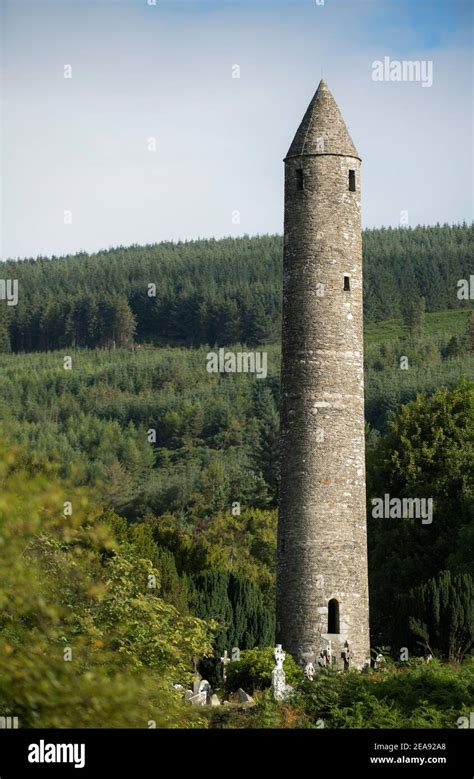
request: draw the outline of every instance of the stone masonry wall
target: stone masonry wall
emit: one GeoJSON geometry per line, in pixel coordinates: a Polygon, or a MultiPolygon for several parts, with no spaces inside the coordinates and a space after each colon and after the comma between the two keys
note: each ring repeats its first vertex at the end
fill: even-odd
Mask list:
{"type": "Polygon", "coordinates": [[[360,161],[355,157],[321,154],[287,158],[285,165],[285,232],[283,300],[281,437],[281,477],[278,538],[277,607],[277,639],[301,664],[309,654],[318,655],[329,639],[340,665],[340,652],[346,639],[349,643],[354,667],[361,667],[369,654],[369,633],[365,486],[362,265],[360,209],[360,161]],[[328,601],[334,598],[339,602],[340,634],[328,634],[328,601]],[[349,169],[356,171],[356,192],[348,191],[349,169]],[[296,169],[303,168],[304,190],[297,190],[296,169]],[[344,291],[344,274],[350,274],[350,292],[344,291]]]}

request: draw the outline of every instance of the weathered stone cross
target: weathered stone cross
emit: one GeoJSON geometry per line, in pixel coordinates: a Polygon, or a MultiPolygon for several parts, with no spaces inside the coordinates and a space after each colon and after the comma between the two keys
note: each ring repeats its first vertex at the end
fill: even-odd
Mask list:
{"type": "Polygon", "coordinates": [[[227,676],[226,668],[227,664],[231,662],[231,659],[229,658],[227,650],[225,650],[222,657],[220,657],[220,662],[222,663],[223,669],[223,676],[224,682],[226,679],[226,674],[227,676]]]}
{"type": "Polygon", "coordinates": [[[276,667],[279,669],[282,669],[284,659],[285,659],[286,655],[282,648],[282,644],[275,646],[274,654],[274,658],[276,663],[276,667]]]}

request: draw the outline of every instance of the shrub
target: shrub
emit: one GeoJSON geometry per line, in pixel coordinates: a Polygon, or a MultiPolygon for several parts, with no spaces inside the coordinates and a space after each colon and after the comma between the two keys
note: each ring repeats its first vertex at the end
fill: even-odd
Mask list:
{"type": "Polygon", "coordinates": [[[38,467],[26,451],[13,449],[8,453],[0,449],[0,716],[17,716],[21,728],[108,727],[147,727],[151,720],[159,727],[191,727],[205,725],[203,716],[181,700],[172,683],[191,681],[193,656],[211,653],[212,630],[206,622],[184,615],[149,588],[150,576],[160,582],[159,571],[131,545],[121,545],[108,525],[100,522],[86,491],[72,488],[58,479],[55,465],[38,467]],[[66,518],[63,512],[66,499],[74,506],[74,512],[66,518]]]}
{"type": "Polygon", "coordinates": [[[361,674],[355,671],[341,674],[323,672],[311,682],[306,680],[300,685],[291,701],[295,708],[302,711],[311,725],[316,727],[318,720],[324,720],[324,727],[335,728],[457,728],[457,718],[471,710],[474,702],[474,661],[468,660],[462,664],[443,664],[434,660],[428,665],[411,662],[399,667],[386,668],[383,673],[361,674]]]}

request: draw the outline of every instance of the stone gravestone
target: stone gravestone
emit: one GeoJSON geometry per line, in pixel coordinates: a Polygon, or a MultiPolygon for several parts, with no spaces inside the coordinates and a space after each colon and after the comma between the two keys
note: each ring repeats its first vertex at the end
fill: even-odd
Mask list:
{"type": "Polygon", "coordinates": [[[344,647],[341,653],[341,656],[343,660],[344,664],[344,671],[349,670],[350,664],[351,653],[350,652],[349,644],[346,640],[344,647]]]}
{"type": "Polygon", "coordinates": [[[237,691],[237,697],[239,702],[242,703],[253,703],[253,699],[252,696],[247,693],[241,688],[240,687],[237,691]]]}
{"type": "Polygon", "coordinates": [[[200,683],[199,690],[198,694],[201,696],[202,703],[201,705],[208,703],[212,692],[210,684],[207,680],[203,679],[200,683]]]}
{"type": "Polygon", "coordinates": [[[321,669],[325,667],[330,666],[333,658],[332,646],[331,641],[327,641],[327,644],[326,648],[322,649],[318,658],[318,664],[321,669]]]}
{"type": "Polygon", "coordinates": [[[286,655],[282,648],[282,644],[276,646],[274,652],[275,666],[272,672],[271,687],[272,685],[273,696],[275,700],[282,700],[285,698],[286,688],[286,677],[283,668],[283,663],[286,655]]]}
{"type": "Polygon", "coordinates": [[[327,650],[321,650],[317,661],[318,666],[322,669],[326,666],[326,660],[325,651],[327,650]]]}
{"type": "Polygon", "coordinates": [[[314,664],[315,658],[315,653],[305,653],[301,656],[304,662],[304,673],[305,677],[311,680],[315,677],[316,671],[314,664]]]}
{"type": "Polygon", "coordinates": [[[382,669],[384,664],[385,664],[385,660],[384,656],[380,653],[378,653],[375,659],[374,665],[374,669],[376,670],[380,670],[382,669]]]}
{"type": "Polygon", "coordinates": [[[307,662],[305,666],[304,671],[306,678],[313,680],[314,677],[316,672],[314,666],[315,665],[311,662],[307,662]]]}
{"type": "Polygon", "coordinates": [[[201,675],[197,672],[195,672],[195,674],[193,678],[193,687],[192,685],[193,694],[198,694],[200,690],[200,686],[202,679],[201,675]]]}
{"type": "Polygon", "coordinates": [[[332,664],[333,658],[332,644],[330,640],[329,639],[327,649],[324,651],[326,651],[327,665],[329,666],[332,664]]]}
{"type": "Polygon", "coordinates": [[[185,700],[194,705],[205,705],[209,700],[211,693],[211,688],[208,681],[197,676],[193,680],[193,690],[187,690],[185,694],[185,700]]]}
{"type": "Polygon", "coordinates": [[[195,706],[198,705],[204,705],[205,701],[203,700],[203,696],[199,693],[194,695],[191,690],[187,690],[185,694],[185,701],[195,706]]]}

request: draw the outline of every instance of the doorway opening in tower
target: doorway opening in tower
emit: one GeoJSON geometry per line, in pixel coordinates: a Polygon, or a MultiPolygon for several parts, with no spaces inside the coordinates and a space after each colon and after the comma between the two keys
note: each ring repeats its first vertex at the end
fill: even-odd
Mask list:
{"type": "Polygon", "coordinates": [[[339,602],[334,598],[329,601],[328,606],[328,634],[339,634],[340,630],[339,613],[339,602]]]}

